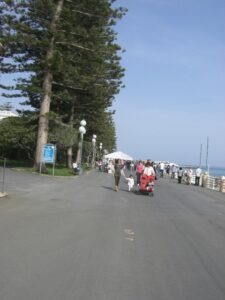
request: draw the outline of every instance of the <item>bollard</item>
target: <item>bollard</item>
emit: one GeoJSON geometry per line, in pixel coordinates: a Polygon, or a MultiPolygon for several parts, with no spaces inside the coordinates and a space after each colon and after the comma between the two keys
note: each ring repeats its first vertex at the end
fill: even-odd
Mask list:
{"type": "Polygon", "coordinates": [[[202,177],[202,187],[206,187],[207,189],[208,185],[208,173],[207,172],[203,174],[204,175],[200,177],[202,177]]]}
{"type": "Polygon", "coordinates": [[[220,191],[221,192],[225,193],[225,176],[222,176],[221,178],[220,191]]]}

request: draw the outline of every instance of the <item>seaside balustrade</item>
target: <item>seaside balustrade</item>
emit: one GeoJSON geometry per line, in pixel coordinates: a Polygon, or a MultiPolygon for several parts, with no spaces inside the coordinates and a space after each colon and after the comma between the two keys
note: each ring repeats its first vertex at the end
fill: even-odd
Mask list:
{"type": "MultiPolygon", "coordinates": [[[[225,176],[219,177],[211,176],[206,173],[204,173],[200,178],[199,185],[206,188],[217,191],[225,193],[225,176]]],[[[194,185],[195,185],[195,174],[193,174],[191,180],[191,184],[194,185]]]]}
{"type": "Polygon", "coordinates": [[[221,192],[225,192],[225,178],[224,176],[220,177],[216,177],[208,175],[209,174],[204,174],[202,177],[202,186],[206,188],[221,192]]]}

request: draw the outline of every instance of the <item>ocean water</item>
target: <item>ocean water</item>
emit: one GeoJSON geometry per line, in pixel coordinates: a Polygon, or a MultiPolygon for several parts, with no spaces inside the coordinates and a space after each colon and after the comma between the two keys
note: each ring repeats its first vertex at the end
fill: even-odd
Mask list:
{"type": "MultiPolygon", "coordinates": [[[[210,175],[216,177],[218,177],[225,176],[225,168],[217,167],[209,167],[209,176],[210,175]]],[[[208,171],[206,168],[203,167],[201,168],[203,172],[204,172],[208,171]]]]}
{"type": "MultiPolygon", "coordinates": [[[[201,166],[201,168],[203,173],[205,172],[209,172],[209,175],[214,177],[218,177],[225,176],[225,167],[221,167],[209,166],[209,169],[208,169],[205,167],[201,166]]],[[[189,165],[181,165],[182,167],[187,168],[191,167],[194,172],[195,172],[195,171],[197,167],[196,165],[194,166],[195,165],[190,166],[192,165],[187,166],[189,165]]]]}

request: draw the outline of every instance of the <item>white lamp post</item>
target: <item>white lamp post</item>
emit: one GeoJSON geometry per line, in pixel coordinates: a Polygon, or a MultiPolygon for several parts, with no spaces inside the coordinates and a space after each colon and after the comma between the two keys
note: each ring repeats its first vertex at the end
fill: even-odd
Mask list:
{"type": "Polygon", "coordinates": [[[99,146],[99,156],[100,160],[102,155],[101,154],[103,146],[103,143],[100,143],[99,146]]]}
{"type": "Polygon", "coordinates": [[[97,135],[93,134],[92,143],[93,149],[92,164],[92,168],[94,168],[95,164],[96,149],[96,143],[97,135]]]}
{"type": "Polygon", "coordinates": [[[83,136],[86,132],[86,127],[85,129],[86,124],[87,124],[85,120],[82,120],[80,123],[81,126],[79,128],[79,132],[81,137],[80,144],[80,157],[79,161],[80,169],[80,175],[82,172],[82,165],[81,167],[82,161],[82,156],[83,140],[83,136]]]}

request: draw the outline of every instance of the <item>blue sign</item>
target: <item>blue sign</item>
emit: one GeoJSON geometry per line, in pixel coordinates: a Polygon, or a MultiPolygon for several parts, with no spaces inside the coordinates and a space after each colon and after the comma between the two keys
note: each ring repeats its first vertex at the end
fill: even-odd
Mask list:
{"type": "Polygon", "coordinates": [[[42,162],[49,163],[54,163],[55,157],[55,146],[52,144],[45,144],[44,146],[43,144],[42,153],[42,162]]]}

